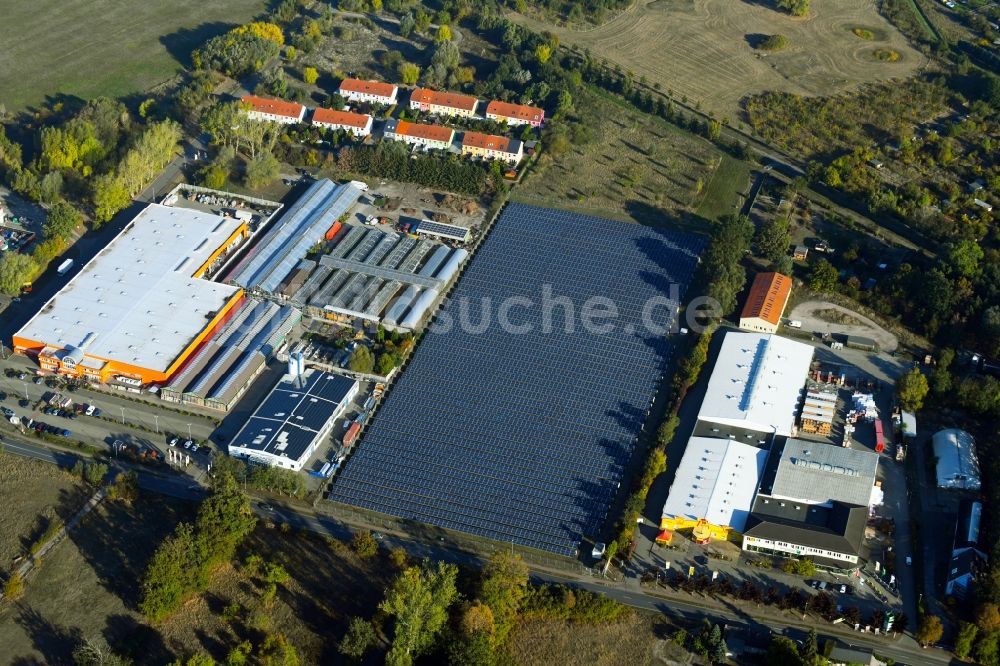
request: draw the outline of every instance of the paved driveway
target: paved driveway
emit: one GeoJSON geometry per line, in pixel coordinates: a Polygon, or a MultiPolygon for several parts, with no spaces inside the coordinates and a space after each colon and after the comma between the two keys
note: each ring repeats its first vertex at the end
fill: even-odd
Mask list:
{"type": "Polygon", "coordinates": [[[881,350],[887,352],[892,352],[899,346],[896,336],[882,328],[874,321],[845,307],[830,302],[813,300],[804,302],[796,306],[788,316],[789,319],[801,321],[803,330],[819,333],[824,333],[865,336],[876,340],[881,350]],[[859,320],[863,324],[857,325],[832,323],[820,318],[816,314],[819,310],[835,310],[859,320]]]}

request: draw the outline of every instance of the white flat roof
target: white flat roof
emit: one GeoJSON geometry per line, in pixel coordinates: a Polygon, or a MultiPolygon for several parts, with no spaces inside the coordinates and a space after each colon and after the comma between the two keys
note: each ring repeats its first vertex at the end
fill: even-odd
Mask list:
{"type": "Polygon", "coordinates": [[[189,209],[151,204],[142,211],[16,334],[21,337],[65,349],[80,346],[89,335],[90,340],[84,351],[88,355],[130,364],[153,370],[165,371],[233,295],[238,288],[190,276],[244,223],[236,218],[226,218],[189,209]]]}
{"type": "Polygon", "coordinates": [[[725,425],[788,436],[792,434],[798,405],[801,399],[814,351],[811,346],[771,334],[749,333],[730,331],[726,335],[715,363],[698,417],[702,420],[725,425]]]}
{"type": "Polygon", "coordinates": [[[766,450],[731,440],[703,437],[692,437],[688,442],[663,509],[662,516],[682,516],[694,520],[705,519],[713,525],[730,527],[741,533],[751,512],[757,488],[763,473],[768,454],[766,450]]]}

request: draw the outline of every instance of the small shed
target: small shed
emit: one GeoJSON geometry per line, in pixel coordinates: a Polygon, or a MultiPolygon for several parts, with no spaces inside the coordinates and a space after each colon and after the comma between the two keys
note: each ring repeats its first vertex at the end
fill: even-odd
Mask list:
{"type": "Polygon", "coordinates": [[[847,347],[860,350],[873,352],[878,351],[878,345],[875,340],[863,336],[851,335],[847,335],[844,341],[847,347]]]}
{"type": "Polygon", "coordinates": [[[808,256],[808,247],[804,245],[796,245],[793,251],[793,260],[806,260],[808,256]]]}

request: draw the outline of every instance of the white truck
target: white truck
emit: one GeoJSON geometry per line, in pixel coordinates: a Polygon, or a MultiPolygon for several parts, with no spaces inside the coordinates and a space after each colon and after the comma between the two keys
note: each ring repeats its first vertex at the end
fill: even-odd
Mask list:
{"type": "Polygon", "coordinates": [[[64,275],[71,269],[74,264],[74,259],[66,259],[61,263],[57,269],[57,273],[60,275],[64,275]]]}

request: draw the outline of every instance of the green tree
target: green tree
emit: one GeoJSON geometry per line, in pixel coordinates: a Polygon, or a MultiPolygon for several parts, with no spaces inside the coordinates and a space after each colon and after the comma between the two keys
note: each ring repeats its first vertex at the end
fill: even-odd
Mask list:
{"type": "Polygon", "coordinates": [[[973,240],[965,240],[958,243],[949,245],[947,249],[946,262],[953,273],[963,277],[970,278],[980,273],[980,263],[984,257],[984,253],[979,243],[973,240]]]}
{"type": "Polygon", "coordinates": [[[304,82],[311,85],[316,83],[319,77],[319,73],[317,69],[313,67],[305,67],[302,73],[302,77],[304,82]]]}
{"type": "Polygon", "coordinates": [[[809,12],[810,0],[778,0],[778,6],[794,16],[805,16],[809,12]]]}
{"type": "Polygon", "coordinates": [[[767,259],[771,262],[776,262],[781,258],[787,255],[791,240],[790,226],[788,216],[784,215],[778,215],[764,223],[759,229],[754,240],[758,255],[767,259]]]}
{"type": "Polygon", "coordinates": [[[915,637],[918,642],[924,646],[933,644],[940,640],[943,635],[944,630],[940,618],[930,613],[926,613],[921,617],[915,637]]]}
{"type": "Polygon", "coordinates": [[[374,558],[378,550],[378,544],[370,531],[366,530],[358,530],[352,535],[351,546],[359,558],[366,560],[374,558]]]}
{"type": "Polygon", "coordinates": [[[809,285],[811,290],[818,293],[829,293],[835,290],[839,278],[839,274],[836,268],[826,259],[821,259],[814,264],[810,274],[810,280],[809,285]]]}
{"type": "Polygon", "coordinates": [[[802,659],[794,642],[789,638],[782,636],[772,636],[766,655],[765,663],[769,666],[804,666],[802,659]]]}
{"type": "Polygon", "coordinates": [[[98,224],[109,221],[112,217],[129,204],[131,197],[124,183],[112,174],[103,174],[93,179],[91,199],[95,207],[94,217],[98,224]]]}
{"type": "Polygon", "coordinates": [[[535,49],[535,59],[541,64],[545,64],[550,59],[552,52],[552,48],[546,44],[539,44],[535,49]]]}
{"type": "Polygon", "coordinates": [[[163,619],[179,607],[189,593],[193,586],[192,578],[195,571],[200,569],[200,554],[197,549],[193,526],[189,523],[182,523],[160,545],[149,564],[142,582],[142,598],[139,605],[140,611],[150,620],[155,622],[163,619]]]}
{"type": "Polygon", "coordinates": [[[957,657],[964,660],[971,654],[974,646],[979,629],[975,624],[967,622],[962,622],[956,638],[954,650],[957,657]]]}
{"type": "Polygon", "coordinates": [[[1000,639],[1000,634],[993,632],[980,636],[975,645],[974,652],[974,657],[977,663],[989,666],[994,666],[1000,662],[1000,646],[998,646],[998,639],[1000,639]]]}
{"type": "Polygon", "coordinates": [[[268,185],[278,178],[280,171],[280,163],[270,150],[264,150],[255,157],[249,160],[246,166],[245,182],[248,188],[255,190],[268,185]]]}
{"type": "Polygon", "coordinates": [[[409,567],[398,576],[379,607],[382,611],[395,618],[393,643],[387,656],[387,664],[402,664],[411,663],[413,658],[425,652],[431,645],[448,618],[448,610],[458,594],[456,588],[457,566],[438,561],[435,568],[426,560],[420,567],[409,567]]]}
{"type": "Polygon", "coordinates": [[[762,50],[769,51],[778,51],[787,47],[788,41],[784,35],[778,34],[772,34],[762,40],[757,47],[762,50]]]}
{"type": "Polygon", "coordinates": [[[85,465],[83,477],[86,482],[93,486],[100,486],[106,476],[108,471],[108,467],[106,464],[92,462],[85,465]]]}
{"type": "Polygon", "coordinates": [[[0,292],[10,296],[17,296],[24,284],[33,280],[38,272],[38,266],[36,262],[30,255],[14,252],[7,252],[0,255],[0,292]]]}
{"type": "Polygon", "coordinates": [[[63,178],[61,173],[57,171],[53,171],[46,174],[41,180],[39,184],[39,198],[42,203],[55,203],[61,196],[63,184],[63,178]]]}
{"type": "Polygon", "coordinates": [[[277,633],[267,635],[262,643],[258,646],[257,659],[264,666],[299,666],[300,662],[297,651],[284,634],[277,633]]]}
{"type": "Polygon", "coordinates": [[[492,611],[494,628],[492,634],[494,643],[498,646],[504,644],[509,633],[514,626],[519,608],[526,595],[528,582],[528,567],[519,555],[504,551],[493,554],[483,571],[479,597],[492,611]]]}
{"type": "Polygon", "coordinates": [[[451,29],[448,25],[440,25],[438,28],[435,39],[435,42],[439,43],[451,41],[453,37],[451,29]]]}
{"type": "Polygon", "coordinates": [[[371,622],[360,617],[352,617],[345,635],[338,645],[338,652],[354,660],[361,660],[368,651],[377,641],[377,635],[371,622]]]}
{"type": "Polygon", "coordinates": [[[250,507],[249,497],[242,490],[232,475],[217,471],[207,497],[200,505],[195,523],[199,538],[205,545],[206,552],[210,553],[209,564],[225,562],[231,560],[238,546],[253,530],[256,525],[257,520],[250,507]]]}
{"type": "Polygon", "coordinates": [[[393,370],[396,366],[396,360],[393,354],[387,352],[383,352],[378,357],[375,370],[377,374],[384,376],[393,370]]]}
{"type": "Polygon", "coordinates": [[[397,69],[400,78],[404,85],[414,85],[419,79],[421,70],[418,65],[408,62],[400,62],[397,69]]]}
{"type": "Polygon", "coordinates": [[[676,433],[676,430],[680,423],[680,418],[676,415],[671,415],[661,423],[657,431],[657,445],[662,448],[666,448],[673,440],[676,433]]]}
{"type": "Polygon", "coordinates": [[[896,384],[896,397],[904,411],[915,412],[920,410],[929,391],[929,385],[926,376],[915,366],[909,371],[900,377],[896,384]]]}
{"type": "Polygon", "coordinates": [[[800,656],[804,666],[815,666],[818,659],[818,646],[817,635],[815,629],[810,627],[806,637],[799,650],[800,656]]]}
{"type": "Polygon", "coordinates": [[[348,368],[355,372],[370,374],[374,368],[374,357],[371,350],[366,345],[359,345],[352,353],[348,361],[348,368]]]}
{"type": "Polygon", "coordinates": [[[61,202],[54,205],[47,215],[43,228],[43,235],[47,238],[58,238],[66,240],[71,238],[76,228],[83,224],[83,217],[73,206],[65,202],[61,202]]]}
{"type": "Polygon", "coordinates": [[[23,577],[16,571],[10,574],[9,578],[5,581],[3,589],[5,599],[12,600],[16,600],[23,596],[24,590],[24,582],[23,577]]]}

